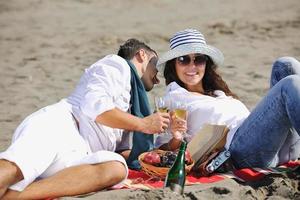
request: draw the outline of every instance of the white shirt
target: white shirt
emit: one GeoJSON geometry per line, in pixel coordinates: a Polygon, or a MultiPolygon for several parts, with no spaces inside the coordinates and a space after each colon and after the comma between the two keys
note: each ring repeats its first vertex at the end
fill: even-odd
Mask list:
{"type": "Polygon", "coordinates": [[[121,145],[123,130],[110,128],[95,122],[96,117],[106,111],[117,108],[125,112],[129,111],[130,93],[131,88],[130,83],[131,73],[130,68],[125,59],[122,58],[116,55],[108,55],[87,68],[81,78],[74,92],[67,98],[67,102],[72,105],[72,111],[74,115],[79,122],[80,133],[89,145],[93,153],[95,151],[104,150],[113,151],[118,150],[118,146],[121,145]]]}
{"type": "MultiPolygon", "coordinates": [[[[166,96],[168,97],[174,102],[178,101],[186,103],[188,113],[187,124],[187,139],[189,140],[196,134],[197,134],[202,127],[205,123],[221,125],[226,125],[229,129],[225,146],[228,149],[234,134],[243,121],[248,117],[249,111],[244,104],[240,101],[231,97],[232,96],[226,96],[224,92],[219,90],[214,91],[214,94],[218,97],[213,97],[205,95],[198,95],[191,93],[185,89],[179,86],[176,82],[171,82],[168,86],[166,90],[166,96]]],[[[172,136],[171,134],[158,136],[156,142],[156,147],[158,147],[169,140],[172,136]]]]}

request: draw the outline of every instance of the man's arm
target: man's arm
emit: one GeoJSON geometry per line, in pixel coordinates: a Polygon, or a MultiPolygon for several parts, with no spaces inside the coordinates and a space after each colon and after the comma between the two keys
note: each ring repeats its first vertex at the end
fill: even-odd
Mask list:
{"type": "Polygon", "coordinates": [[[97,116],[96,121],[99,123],[109,127],[123,129],[131,131],[138,131],[150,134],[159,133],[164,131],[168,126],[170,121],[169,118],[169,114],[167,113],[160,113],[158,112],[143,118],[140,118],[125,112],[124,112],[119,109],[115,108],[113,109],[105,112],[100,115],[97,116]]]}

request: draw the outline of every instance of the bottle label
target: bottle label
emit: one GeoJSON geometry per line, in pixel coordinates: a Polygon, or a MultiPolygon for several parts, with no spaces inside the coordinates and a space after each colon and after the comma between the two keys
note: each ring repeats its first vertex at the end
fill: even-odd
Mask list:
{"type": "Polygon", "coordinates": [[[173,192],[175,192],[179,194],[182,194],[183,193],[183,189],[179,184],[171,183],[170,188],[173,192]]]}

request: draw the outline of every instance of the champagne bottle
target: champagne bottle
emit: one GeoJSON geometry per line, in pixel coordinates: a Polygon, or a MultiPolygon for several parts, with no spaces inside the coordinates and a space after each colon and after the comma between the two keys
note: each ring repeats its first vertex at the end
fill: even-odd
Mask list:
{"type": "Polygon", "coordinates": [[[185,183],[186,176],[185,171],[185,152],[187,145],[188,144],[184,141],[182,141],[181,144],[180,148],[175,161],[169,171],[165,179],[164,188],[168,187],[173,191],[179,194],[183,194],[184,187],[185,183]]]}

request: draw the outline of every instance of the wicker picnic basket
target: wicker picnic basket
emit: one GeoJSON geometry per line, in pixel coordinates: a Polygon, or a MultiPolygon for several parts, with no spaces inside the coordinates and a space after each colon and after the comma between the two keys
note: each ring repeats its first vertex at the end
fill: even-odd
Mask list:
{"type": "MultiPolygon", "coordinates": [[[[138,158],[139,162],[141,166],[142,170],[143,171],[147,174],[152,177],[158,178],[162,180],[164,180],[170,168],[166,167],[159,167],[143,162],[145,154],[149,152],[144,152],[146,153],[142,153],[138,158]]],[[[191,163],[188,165],[186,165],[186,173],[189,173],[194,165],[194,161],[192,159],[192,163],[191,163]]],[[[160,156],[165,154],[166,151],[160,150],[153,150],[160,155],[160,156]]]]}

